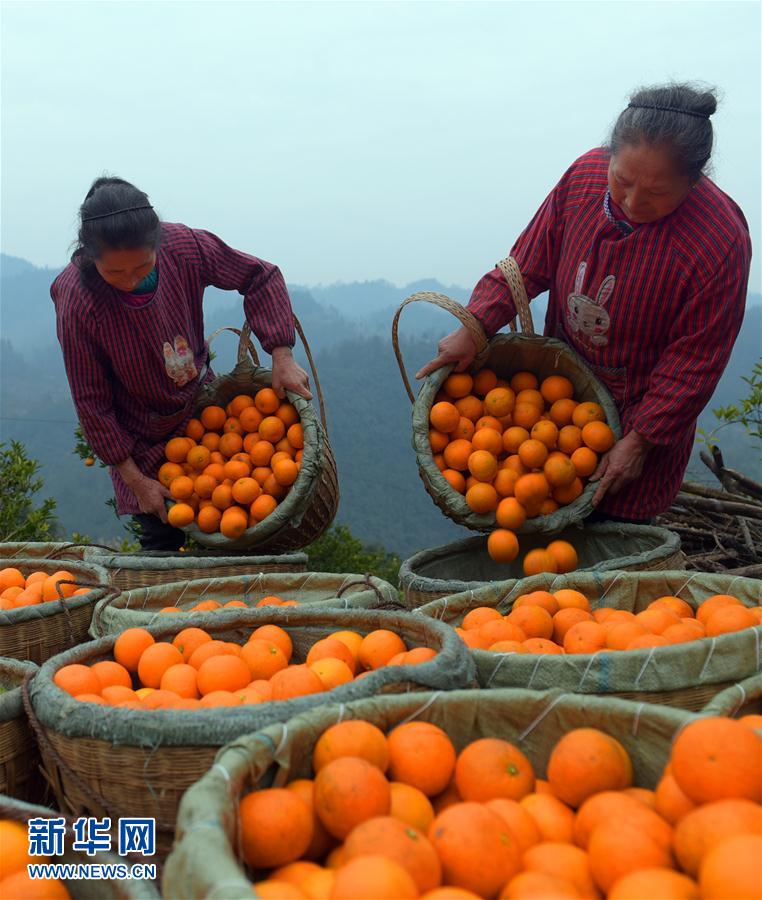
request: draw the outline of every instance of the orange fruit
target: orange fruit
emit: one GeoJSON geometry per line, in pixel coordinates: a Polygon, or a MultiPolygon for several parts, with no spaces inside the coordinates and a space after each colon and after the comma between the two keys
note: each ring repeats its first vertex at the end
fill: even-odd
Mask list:
{"type": "Polygon", "coordinates": [[[528,429],[517,426],[512,426],[503,431],[502,438],[503,450],[509,454],[515,454],[523,443],[531,438],[528,429]]]}
{"type": "Polygon", "coordinates": [[[461,417],[459,411],[452,403],[446,402],[440,402],[434,404],[431,409],[429,417],[430,422],[435,431],[446,435],[455,431],[458,426],[461,417]]]}
{"type": "Polygon", "coordinates": [[[183,475],[183,470],[180,464],[170,462],[166,462],[159,468],[157,477],[159,481],[164,487],[169,488],[173,481],[183,475]]]}
{"type": "Polygon", "coordinates": [[[185,663],[181,663],[169,667],[162,676],[159,687],[163,691],[170,691],[185,699],[195,699],[199,697],[197,682],[197,669],[185,663]]]}
{"type": "Polygon", "coordinates": [[[517,801],[504,798],[498,798],[487,801],[486,806],[502,818],[518,845],[519,851],[523,854],[527,849],[540,841],[540,832],[533,818],[517,801]]]}
{"type": "Polygon", "coordinates": [[[358,652],[358,659],[362,667],[366,669],[377,669],[387,664],[392,657],[407,650],[401,638],[393,632],[385,629],[378,629],[371,632],[363,639],[358,652]]]}
{"type": "Polygon", "coordinates": [[[620,791],[604,791],[594,795],[584,802],[577,812],[573,830],[573,842],[584,849],[588,848],[592,834],[599,826],[604,827],[610,822],[624,821],[633,824],[641,830],[649,834],[665,848],[670,849],[673,836],[672,828],[657,814],[641,802],[620,791]]]}
{"type": "Polygon", "coordinates": [[[445,469],[442,473],[445,478],[453,489],[462,494],[465,493],[466,487],[466,483],[465,479],[461,473],[453,469],[445,469]]]}
{"type": "Polygon", "coordinates": [[[473,609],[468,612],[463,619],[462,624],[462,628],[466,630],[478,628],[486,622],[495,620],[498,621],[503,621],[501,614],[495,608],[491,607],[481,606],[473,609]]]}
{"type": "Polygon", "coordinates": [[[317,772],[314,782],[314,805],[318,817],[329,833],[341,840],[345,839],[356,826],[373,817],[388,815],[391,804],[391,789],[385,776],[378,767],[362,758],[348,756],[331,760],[317,772]]]}
{"type": "Polygon", "coordinates": [[[247,863],[254,868],[268,868],[284,865],[297,859],[307,850],[312,839],[313,831],[312,813],[307,803],[296,793],[283,788],[272,788],[250,792],[241,799],[238,812],[242,853],[247,863]]]}
{"type": "Polygon", "coordinates": [[[574,425],[565,425],[560,428],[557,443],[559,451],[571,456],[576,468],[576,463],[574,459],[574,455],[578,450],[583,448],[582,434],[581,429],[574,425]]]}
{"type": "Polygon", "coordinates": [[[220,522],[219,529],[221,534],[230,539],[236,539],[242,535],[246,530],[248,526],[248,518],[245,512],[238,507],[231,507],[223,511],[220,522]]]}
{"type": "Polygon", "coordinates": [[[553,375],[544,379],[540,385],[539,389],[543,399],[549,406],[558,401],[571,399],[574,395],[574,388],[571,382],[567,378],[557,375],[553,375]]]}
{"type": "Polygon", "coordinates": [[[486,451],[496,458],[503,453],[503,447],[502,434],[491,428],[483,428],[476,431],[471,439],[472,444],[474,451],[486,451]]]}
{"type": "Polygon", "coordinates": [[[232,482],[249,477],[251,470],[251,464],[247,457],[245,461],[241,457],[246,456],[243,454],[236,454],[236,456],[226,462],[223,466],[225,480],[229,479],[232,482]]]}
{"type": "Polygon", "coordinates": [[[174,637],[172,644],[176,647],[183,657],[183,662],[189,662],[191,656],[198,647],[205,643],[211,642],[212,638],[207,632],[202,629],[194,627],[190,627],[182,630],[174,637]]]}
{"type": "Polygon", "coordinates": [[[607,893],[619,879],[637,870],[655,868],[671,868],[671,856],[669,847],[661,843],[648,832],[629,820],[616,820],[599,825],[593,832],[589,842],[588,849],[590,870],[599,889],[607,893]]]}
{"type": "Polygon", "coordinates": [[[220,437],[216,432],[206,432],[201,439],[201,445],[206,447],[212,453],[218,450],[220,437]]]}
{"type": "Polygon", "coordinates": [[[389,757],[389,773],[392,780],[404,782],[417,788],[430,798],[442,792],[450,782],[454,771],[456,759],[455,749],[448,735],[441,729],[429,723],[421,722],[411,722],[395,727],[387,737],[389,757]]]}
{"type": "Polygon", "coordinates": [[[491,485],[484,482],[479,482],[468,488],[466,492],[466,502],[471,510],[478,514],[483,514],[496,510],[498,503],[498,496],[495,488],[491,485]]]}
{"type": "Polygon", "coordinates": [[[597,453],[605,453],[613,447],[616,441],[615,435],[610,427],[602,421],[590,421],[582,427],[582,439],[585,445],[597,453]]]}
{"type": "Polygon", "coordinates": [[[205,533],[214,533],[219,531],[222,515],[222,511],[211,505],[199,510],[196,517],[196,522],[200,530],[205,533]]]}
{"type": "Polygon", "coordinates": [[[539,638],[550,639],[553,629],[553,619],[547,610],[540,606],[527,604],[513,609],[507,618],[508,622],[520,628],[528,638],[539,638]]]}
{"type": "Polygon", "coordinates": [[[582,621],[573,626],[568,630],[564,639],[564,649],[566,653],[595,653],[605,648],[607,636],[605,629],[599,624],[593,621],[582,621]]]}
{"type": "Polygon", "coordinates": [[[507,741],[495,738],[484,738],[472,742],[462,750],[457,758],[455,770],[455,780],[459,793],[464,800],[485,803],[491,799],[503,798],[517,801],[534,790],[535,776],[530,760],[515,746],[507,741]]]}
{"type": "Polygon", "coordinates": [[[648,608],[665,608],[669,609],[680,617],[693,617],[693,608],[686,601],[674,596],[663,596],[649,603],[648,608]]]}
{"type": "Polygon", "coordinates": [[[477,397],[470,395],[456,400],[455,405],[461,417],[470,420],[473,424],[484,415],[484,410],[482,401],[477,397]]]}
{"type": "Polygon", "coordinates": [[[553,631],[552,638],[559,646],[563,647],[565,637],[571,627],[580,622],[587,621],[591,621],[591,617],[589,613],[584,610],[573,607],[561,609],[553,616],[553,631]]]}
{"type": "Polygon", "coordinates": [[[528,552],[524,558],[523,563],[523,571],[525,576],[535,575],[544,572],[557,573],[557,565],[555,557],[546,550],[539,547],[528,552]]]}
{"type": "Polygon", "coordinates": [[[519,543],[517,537],[512,531],[505,529],[496,529],[488,536],[487,545],[488,552],[493,561],[498,563],[505,564],[512,562],[518,556],[519,550],[519,543]]]}
{"type": "Polygon", "coordinates": [[[170,643],[166,642],[159,642],[147,646],[139,658],[137,674],[143,686],[153,688],[159,688],[162,676],[169,667],[184,662],[183,657],[179,650],[170,643]]]}
{"type": "Polygon", "coordinates": [[[559,611],[559,605],[554,595],[546,591],[539,590],[529,593],[520,595],[513,603],[513,610],[518,609],[524,606],[539,606],[547,611],[552,617],[559,611]]]}
{"type": "Polygon", "coordinates": [[[194,521],[195,515],[193,507],[186,503],[175,503],[168,511],[167,516],[169,524],[177,528],[182,528],[188,526],[194,521]]]}
{"type": "Polygon", "coordinates": [[[275,451],[274,446],[269,441],[257,440],[252,446],[249,452],[250,457],[255,466],[260,467],[264,467],[268,466],[275,451]]]}
{"type": "Polygon", "coordinates": [[[138,672],[139,661],[144,651],[156,642],[154,638],[145,628],[129,628],[119,634],[114,644],[113,653],[115,660],[130,672],[134,674],[138,672]]]}
{"type": "Polygon", "coordinates": [[[537,378],[533,373],[522,371],[513,375],[510,381],[511,388],[516,392],[529,389],[533,390],[538,388],[539,382],[537,378]]]}
{"type": "Polygon", "coordinates": [[[674,852],[681,869],[694,877],[698,874],[703,861],[709,852],[728,837],[746,833],[762,834],[762,807],[748,800],[724,800],[697,807],[688,811],[677,822],[674,833],[674,852]]]}
{"type": "Polygon", "coordinates": [[[530,434],[532,439],[538,440],[544,444],[549,450],[555,450],[557,445],[558,433],[558,427],[550,420],[540,419],[532,428],[530,434]]]}
{"type": "Polygon", "coordinates": [[[760,776],[762,756],[762,737],[736,720],[720,717],[708,717],[688,724],[677,736],[672,746],[671,771],[679,787],[694,803],[705,803],[725,799],[748,799],[758,803],[762,800],[762,780],[760,776]]]}
{"type": "Polygon", "coordinates": [[[261,388],[254,397],[254,402],[257,409],[264,415],[270,415],[274,413],[279,409],[281,402],[275,391],[271,388],[261,388]]]}
{"type": "Polygon", "coordinates": [[[273,701],[291,699],[295,697],[324,692],[324,687],[320,677],[307,666],[303,665],[292,665],[275,673],[270,680],[272,687],[272,697],[273,701]]]}
{"type": "Polygon", "coordinates": [[[730,605],[742,606],[741,601],[737,598],[731,595],[715,595],[703,601],[696,610],[696,619],[705,627],[709,618],[718,608],[730,605]]]}
{"type": "Polygon", "coordinates": [[[437,887],[441,880],[441,864],[437,853],[425,835],[391,815],[371,818],[361,823],[348,835],[344,845],[344,859],[349,860],[367,855],[380,850],[385,858],[393,860],[402,866],[414,880],[419,891],[424,892],[437,887]]]}
{"type": "MultiPolygon", "coordinates": [[[[429,429],[429,441],[432,453],[433,454],[441,453],[449,443],[450,439],[448,435],[434,429],[429,429]]],[[[458,434],[457,437],[467,437],[467,435],[458,434]]]]}
{"type": "Polygon", "coordinates": [[[58,687],[74,697],[83,694],[89,694],[100,695],[101,685],[96,674],[91,667],[79,664],[72,664],[61,667],[55,674],[53,680],[58,687]]]}
{"type": "Polygon", "coordinates": [[[202,446],[196,446],[190,449],[186,458],[187,463],[195,470],[201,472],[211,461],[211,454],[208,448],[202,446]]]}
{"type": "MultiPolygon", "coordinates": [[[[23,898],[23,900],[70,900],[70,893],[61,881],[54,878],[32,879],[25,865],[23,868],[10,874],[0,882],[0,896],[9,900],[13,898],[23,898]]],[[[30,863],[40,863],[40,857],[30,858],[30,863]]]]}
{"type": "Polygon", "coordinates": [[[594,473],[598,465],[598,460],[597,456],[593,451],[586,447],[580,447],[572,452],[571,456],[571,460],[575,467],[577,474],[582,477],[588,477],[594,473]]]}
{"type": "Polygon", "coordinates": [[[254,501],[250,508],[250,515],[258,522],[263,520],[268,516],[277,508],[277,501],[274,497],[264,494],[254,501]]]}
{"type": "Polygon", "coordinates": [[[754,627],[760,624],[757,618],[751,610],[739,605],[730,604],[717,608],[705,619],[706,637],[713,637],[754,627]]]}
{"type": "Polygon", "coordinates": [[[473,384],[473,392],[482,397],[498,386],[498,380],[497,376],[492,370],[484,368],[479,371],[474,377],[473,384]]]}
{"type": "Polygon", "coordinates": [[[210,499],[214,490],[218,484],[217,480],[210,475],[202,474],[196,477],[194,481],[194,492],[202,499],[210,499]]]}
{"type": "Polygon", "coordinates": [[[414,828],[423,835],[427,834],[429,828],[435,817],[434,810],[431,803],[424,793],[418,789],[402,782],[392,782],[390,786],[391,792],[391,802],[390,815],[414,828]]]}
{"type": "Polygon", "coordinates": [[[540,836],[543,841],[557,841],[571,844],[573,839],[574,813],[569,807],[552,794],[548,793],[534,793],[522,798],[520,804],[532,818],[540,832],[540,836]]]}
{"type": "Polygon", "coordinates": [[[543,474],[534,473],[530,473],[521,476],[516,482],[514,492],[516,499],[526,508],[540,503],[548,497],[550,490],[549,485],[543,474]]]}
{"type": "Polygon", "coordinates": [[[190,498],[194,491],[194,481],[190,477],[183,475],[173,480],[169,488],[171,496],[177,500],[186,500],[190,498]]]}
{"type": "Polygon", "coordinates": [[[501,419],[494,417],[496,416],[486,415],[475,422],[475,432],[487,428],[496,431],[502,435],[504,427],[501,419]]]}
{"type": "Polygon", "coordinates": [[[258,429],[258,433],[261,439],[274,444],[281,440],[286,435],[286,427],[282,420],[276,416],[267,416],[261,422],[258,429]]]}
{"type": "Polygon", "coordinates": [[[577,405],[576,401],[569,399],[559,399],[552,403],[549,410],[549,416],[551,421],[560,429],[571,424],[574,410],[577,405]]]}
{"type": "Polygon", "coordinates": [[[547,768],[548,780],[555,795],[569,806],[576,808],[592,795],[607,790],[621,790],[631,785],[633,774],[632,765],[626,750],[618,741],[601,731],[591,728],[579,728],[568,732],[556,743],[550,755],[547,768]]]}
{"type": "Polygon", "coordinates": [[[741,834],[725,839],[709,852],[702,863],[699,875],[699,883],[702,897],[723,898],[757,898],[762,896],[762,868],[759,863],[762,858],[762,837],[758,834],[741,834]]]}
{"type": "Polygon", "coordinates": [[[556,563],[556,569],[559,574],[567,573],[576,569],[578,564],[578,558],[576,550],[572,544],[567,541],[561,540],[555,540],[548,544],[546,551],[552,556],[556,563]]]}
{"type": "Polygon", "coordinates": [[[207,431],[217,431],[221,430],[227,417],[225,410],[219,406],[214,405],[206,407],[201,413],[200,418],[202,424],[207,431]]]}
{"type": "Polygon", "coordinates": [[[605,415],[602,408],[597,403],[591,402],[583,402],[578,404],[574,411],[572,419],[574,425],[582,429],[587,424],[594,421],[605,422],[605,415]]]}
{"type": "Polygon", "coordinates": [[[554,500],[561,505],[568,505],[578,498],[582,494],[584,487],[580,478],[576,477],[570,485],[558,486],[553,489],[552,495],[554,500]]]}
{"type": "Polygon", "coordinates": [[[168,461],[178,464],[181,464],[185,462],[189,450],[191,449],[192,443],[188,438],[182,437],[169,439],[165,447],[165,455],[168,461]]]}
{"type": "Polygon", "coordinates": [[[507,883],[500,895],[500,900],[537,900],[541,898],[545,900],[562,900],[567,897],[578,898],[580,893],[571,881],[546,874],[542,872],[525,870],[514,877],[507,883]]]}
{"type": "Polygon", "coordinates": [[[241,477],[235,481],[231,489],[232,498],[237,503],[248,506],[261,495],[261,487],[255,479],[248,477],[241,477]]]}
{"type": "Polygon", "coordinates": [[[498,466],[496,457],[490,452],[483,450],[476,450],[470,454],[468,461],[468,468],[471,474],[480,482],[490,482],[496,475],[498,466]]]}
{"type": "Polygon", "coordinates": [[[299,472],[299,468],[296,463],[290,460],[282,460],[273,464],[273,475],[278,484],[286,487],[292,485],[297,479],[299,472]]]}
{"type": "Polygon", "coordinates": [[[441,860],[444,882],[471,891],[479,897],[493,897],[509,879],[521,870],[521,859],[518,845],[501,817],[494,811],[479,803],[466,802],[453,804],[437,815],[429,830],[429,838],[441,860]]]}
{"type": "Polygon", "coordinates": [[[512,412],[512,420],[514,426],[519,426],[525,429],[529,430],[541,419],[541,410],[535,403],[527,402],[517,402],[512,412]]]}
{"type": "Polygon", "coordinates": [[[357,856],[338,867],[332,886],[330,896],[336,900],[356,900],[361,897],[371,900],[387,900],[391,898],[403,900],[420,896],[415,880],[405,868],[387,856],[379,854],[367,854],[361,856],[357,856]]]}
{"type": "Polygon", "coordinates": [[[454,399],[460,399],[470,394],[474,384],[473,379],[470,375],[463,373],[453,373],[447,377],[442,385],[442,391],[448,396],[454,399]]]}
{"type": "Polygon", "coordinates": [[[604,628],[606,632],[606,649],[618,651],[622,651],[627,649],[633,640],[647,633],[644,627],[639,622],[615,622],[608,628],[608,622],[604,628]]]}
{"type": "Polygon", "coordinates": [[[591,609],[588,599],[581,592],[571,589],[562,589],[554,592],[554,596],[558,604],[561,609],[573,607],[582,609],[590,613],[591,609]]]}
{"type": "Polygon", "coordinates": [[[470,456],[473,451],[471,442],[463,439],[456,439],[447,445],[443,451],[444,461],[447,467],[459,471],[464,471],[468,469],[468,461],[470,456]]]}
{"type": "Polygon", "coordinates": [[[280,648],[266,640],[252,638],[243,646],[241,658],[248,668],[250,674],[248,681],[261,679],[268,680],[276,673],[288,665],[288,660],[280,648]]]}
{"type": "Polygon", "coordinates": [[[318,772],[333,760],[347,756],[361,758],[385,772],[388,766],[389,756],[386,737],[379,728],[364,720],[348,720],[329,727],[318,739],[315,745],[312,758],[314,771],[318,772]]]}
{"type": "Polygon", "coordinates": [[[511,388],[497,387],[489,391],[484,398],[484,406],[485,414],[496,418],[500,418],[512,413],[516,400],[516,396],[514,392],[511,388]]]}
{"type": "Polygon", "coordinates": [[[90,666],[90,670],[95,674],[100,686],[100,690],[95,693],[100,693],[104,689],[111,686],[121,686],[127,688],[132,688],[132,681],[129,672],[126,667],[117,662],[109,660],[103,660],[90,666]]]}
{"type": "MultiPolygon", "coordinates": [[[[500,500],[496,510],[496,519],[497,523],[500,527],[514,531],[520,528],[525,522],[527,517],[525,508],[519,502],[515,497],[508,496],[500,500]]],[[[502,469],[498,477],[507,471],[502,469]]]]}
{"type": "Polygon", "coordinates": [[[263,418],[262,413],[253,405],[242,410],[238,417],[242,431],[246,434],[257,434],[259,425],[263,418]]]}
{"type": "Polygon", "coordinates": [[[540,410],[541,414],[545,408],[545,402],[539,390],[533,389],[526,389],[516,393],[516,404],[525,403],[529,403],[534,405],[540,410]]]}
{"type": "Polygon", "coordinates": [[[526,872],[537,872],[570,882],[579,893],[579,897],[596,897],[597,893],[590,870],[587,853],[578,847],[563,842],[542,842],[531,847],[523,854],[523,864],[526,872]]]}
{"type": "Polygon", "coordinates": [[[207,659],[198,667],[197,674],[198,691],[203,696],[216,691],[225,691],[234,692],[245,688],[252,679],[247,662],[235,655],[216,655],[207,659]]]}
{"type": "Polygon", "coordinates": [[[538,440],[531,438],[521,444],[518,450],[518,455],[523,465],[529,469],[542,468],[546,461],[548,456],[548,449],[546,445],[538,440]]]}
{"type": "Polygon", "coordinates": [[[659,898],[659,900],[696,900],[700,897],[698,884],[686,876],[667,868],[660,868],[656,867],[632,872],[616,881],[609,892],[607,900],[643,900],[643,898],[659,898]]]}
{"type": "Polygon", "coordinates": [[[695,804],[680,789],[670,771],[665,770],[656,788],[655,795],[655,808],[658,814],[670,824],[674,826],[688,813],[695,808],[695,804]]]}

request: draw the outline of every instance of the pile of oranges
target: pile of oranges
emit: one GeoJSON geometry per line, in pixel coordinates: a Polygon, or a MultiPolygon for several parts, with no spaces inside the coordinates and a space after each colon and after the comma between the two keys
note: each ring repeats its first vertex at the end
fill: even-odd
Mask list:
{"type": "Polygon", "coordinates": [[[32,880],[28,873],[27,866],[31,864],[41,865],[61,861],[41,856],[29,856],[28,827],[14,820],[0,820],[0,881],[0,897],[4,900],[21,900],[21,898],[44,898],[44,900],[69,900],[70,895],[67,889],[59,880],[51,878],[32,880]]]}
{"type": "Polygon", "coordinates": [[[220,533],[231,540],[240,537],[246,529],[267,518],[285,497],[298,477],[303,453],[304,435],[298,412],[292,404],[280,400],[272,388],[262,388],[254,396],[239,394],[225,406],[209,406],[203,409],[199,418],[190,419],[184,437],[172,438],[165,446],[166,462],[159,468],[158,479],[170,492],[175,501],[168,513],[169,522],[180,529],[194,522],[203,533],[220,533]]]}
{"type": "Polygon", "coordinates": [[[74,574],[65,570],[60,570],[51,574],[41,571],[35,571],[26,576],[18,569],[13,567],[0,568],[0,610],[11,610],[59,600],[59,592],[65,598],[89,593],[92,589],[87,587],[77,588],[75,584],[58,584],[62,582],[70,582],[75,580],[74,574]]]}
{"type": "Polygon", "coordinates": [[[377,629],[364,636],[351,630],[340,630],[313,643],[302,664],[292,663],[293,643],[287,631],[269,623],[256,628],[244,645],[215,639],[205,630],[194,627],[184,628],[171,641],[158,641],[144,628],[131,628],[121,632],[114,645],[113,658],[88,665],[72,664],[61,667],[54,676],[55,684],[79,701],[137,709],[191,709],[252,704],[289,699],[330,690],[386,666],[421,664],[435,657],[435,650],[423,646],[409,650],[399,635],[385,629],[377,629]]]}
{"type": "Polygon", "coordinates": [[[451,374],[444,382],[431,409],[429,438],[434,460],[452,489],[464,495],[469,508],[476,514],[494,514],[501,535],[492,541],[490,553],[497,562],[510,562],[519,554],[514,532],[529,518],[547,515],[577,499],[583,492],[585,481],[596,470],[600,456],[615,444],[615,435],[605,420],[605,412],[598,403],[575,401],[573,384],[560,374],[547,377],[541,383],[532,372],[518,372],[507,382],[487,368],[475,374],[451,374]]]}
{"type": "Polygon", "coordinates": [[[583,727],[565,733],[550,752],[546,780],[539,779],[530,760],[517,746],[497,737],[476,739],[459,752],[446,732],[431,723],[413,721],[396,726],[388,735],[366,721],[346,721],[328,728],[314,745],[313,777],[244,795],[239,804],[240,845],[245,862],[263,879],[254,885],[257,897],[287,900],[310,897],[456,900],[583,897],[634,900],[649,898],[753,898],[762,896],[762,740],[746,722],[714,717],[690,723],[675,739],[670,761],[655,791],[633,786],[633,766],[625,746],[602,731],[583,727]]]}
{"type": "Polygon", "coordinates": [[[236,599],[222,603],[213,599],[207,599],[199,602],[193,606],[186,609],[175,606],[164,607],[159,610],[159,614],[174,614],[196,612],[212,612],[220,609],[231,608],[242,608],[246,609],[267,606],[296,606],[300,603],[294,599],[285,600],[272,594],[260,599],[256,604],[250,605],[241,600],[236,599]]]}
{"type": "Polygon", "coordinates": [[[694,610],[686,601],[674,596],[664,596],[653,601],[640,613],[603,607],[593,610],[584,594],[571,588],[554,592],[538,591],[518,596],[509,614],[503,616],[493,607],[480,606],[469,611],[456,631],[468,647],[502,653],[574,654],[632,650],[684,643],[708,637],[714,637],[762,625],[762,605],[747,609],[736,596],[716,595],[707,598],[694,610]]]}

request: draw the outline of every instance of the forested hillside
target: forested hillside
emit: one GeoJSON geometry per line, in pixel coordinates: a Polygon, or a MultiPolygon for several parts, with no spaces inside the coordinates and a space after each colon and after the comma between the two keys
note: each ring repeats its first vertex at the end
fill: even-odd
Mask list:
{"type": "MultiPolygon", "coordinates": [[[[329,435],[338,461],[342,499],[338,518],[365,542],[376,542],[402,554],[452,539],[465,533],[444,518],[426,494],[418,475],[411,445],[410,410],[391,347],[391,320],[400,301],[418,289],[439,291],[465,301],[469,291],[428,280],[400,287],[382,281],[311,288],[291,286],[293,304],[311,343],[326,399],[329,435]]],[[[55,333],[55,321],[48,288],[56,271],[36,268],[22,260],[2,256],[0,292],[0,440],[18,439],[26,444],[29,454],[42,462],[47,494],[57,498],[59,520],[66,535],[75,530],[101,540],[123,535],[121,524],[105,504],[110,495],[110,478],[100,467],[85,468],[73,451],[76,422],[55,333]]],[[[411,373],[431,355],[440,336],[453,326],[454,320],[447,314],[421,303],[404,310],[400,326],[403,352],[411,373]]],[[[740,376],[749,373],[759,353],[762,330],[762,298],[754,297],[748,309],[743,331],[711,406],[733,403],[745,390],[740,376]]],[[[224,325],[241,326],[242,308],[237,296],[210,289],[206,299],[207,334],[224,325]]],[[[760,452],[737,430],[727,430],[721,441],[729,464],[761,477],[760,452]]],[[[215,370],[224,372],[234,365],[236,338],[227,333],[214,340],[215,370]]],[[[542,322],[544,304],[541,299],[532,304],[538,328],[542,322]]],[[[701,419],[705,427],[712,428],[713,418],[708,409],[701,419]]],[[[706,477],[699,467],[694,474],[706,477]]]]}

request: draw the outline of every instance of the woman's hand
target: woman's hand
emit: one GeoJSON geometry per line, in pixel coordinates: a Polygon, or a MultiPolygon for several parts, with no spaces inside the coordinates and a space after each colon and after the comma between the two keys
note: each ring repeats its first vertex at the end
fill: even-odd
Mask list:
{"type": "Polygon", "coordinates": [[[131,490],[137,499],[140,512],[155,515],[163,522],[167,522],[167,511],[164,499],[171,499],[171,494],[160,482],[144,475],[138,468],[132,458],[130,457],[115,466],[127,487],[131,490]]]}
{"type": "Polygon", "coordinates": [[[273,349],[272,354],[273,367],[272,386],[279,398],[284,399],[286,390],[290,390],[307,400],[312,400],[312,395],[309,388],[309,376],[293,358],[291,347],[278,347],[273,349]]]}
{"type": "Polygon", "coordinates": [[[590,482],[600,482],[592,500],[593,505],[597,506],[608,492],[614,496],[628,483],[638,478],[642,472],[646,457],[652,446],[645,438],[633,430],[615,444],[613,448],[603,456],[596,470],[590,478],[590,482]]]}
{"type": "Polygon", "coordinates": [[[462,372],[472,363],[476,355],[477,349],[474,339],[466,328],[462,326],[460,328],[443,338],[438,345],[438,356],[422,367],[416,374],[416,379],[422,379],[431,372],[449,364],[455,363],[454,372],[462,372]]]}
{"type": "Polygon", "coordinates": [[[155,515],[165,524],[168,520],[165,499],[172,499],[171,494],[159,481],[143,476],[140,480],[130,486],[138,502],[140,512],[155,515]]]}

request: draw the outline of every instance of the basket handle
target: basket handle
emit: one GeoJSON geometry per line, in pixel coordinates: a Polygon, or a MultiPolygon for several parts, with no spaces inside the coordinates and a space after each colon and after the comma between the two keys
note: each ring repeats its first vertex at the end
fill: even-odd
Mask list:
{"type": "Polygon", "coordinates": [[[418,292],[405,299],[395,313],[392,329],[392,341],[395,354],[405,388],[412,404],[416,400],[407,374],[399,344],[398,329],[399,318],[403,309],[408,305],[415,302],[426,302],[443,309],[454,315],[469,332],[477,347],[477,359],[485,352],[488,346],[488,342],[482,326],[473,314],[463,305],[442,294],[434,292],[418,292]]]}
{"type": "MultiPolygon", "coordinates": [[[[500,261],[496,265],[500,270],[509,286],[523,334],[532,336],[536,334],[529,305],[529,300],[523,278],[515,258],[509,257],[500,261]]],[[[514,318],[510,323],[511,330],[516,332],[516,319],[514,318]]]]}
{"type": "Polygon", "coordinates": [[[207,339],[207,344],[211,345],[212,341],[220,334],[225,331],[236,334],[239,338],[239,342],[237,354],[237,362],[241,362],[246,358],[247,351],[255,366],[260,367],[260,363],[257,352],[250,338],[251,331],[247,324],[242,330],[231,326],[223,326],[214,331],[207,339]]]}

